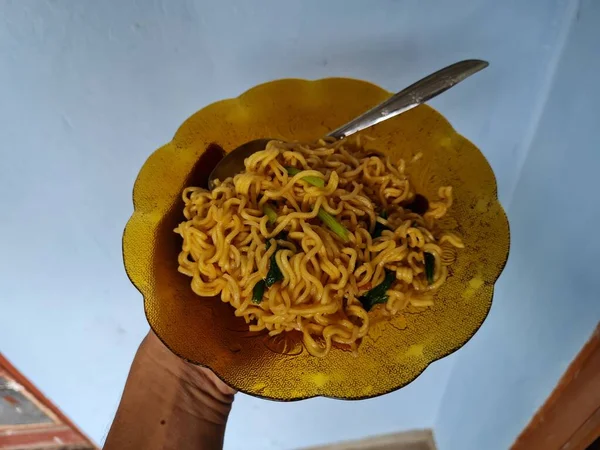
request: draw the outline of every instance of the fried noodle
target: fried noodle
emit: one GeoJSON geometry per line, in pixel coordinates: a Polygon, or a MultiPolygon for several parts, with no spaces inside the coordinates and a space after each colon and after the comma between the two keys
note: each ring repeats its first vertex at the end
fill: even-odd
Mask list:
{"type": "Polygon", "coordinates": [[[356,351],[361,340],[368,332],[374,316],[394,316],[409,306],[426,307],[433,305],[433,294],[446,280],[449,266],[456,258],[456,249],[464,247],[458,235],[439,232],[435,222],[445,215],[452,202],[452,187],[439,187],[438,199],[429,202],[427,211],[420,215],[409,208],[416,194],[405,172],[407,166],[403,160],[393,164],[388,157],[366,149],[358,137],[334,142],[321,140],[313,144],[289,143],[270,141],[265,148],[246,159],[244,172],[216,183],[213,191],[191,186],[183,190],[185,220],[174,230],[183,237],[182,250],[178,258],[180,272],[192,278],[191,287],[201,297],[219,296],[235,309],[235,316],[243,316],[251,331],[267,330],[271,335],[293,330],[302,331],[304,346],[311,355],[324,358],[336,343],[356,351]],[[371,308],[364,304],[364,294],[384,282],[388,273],[393,273],[393,280],[382,301],[371,308]],[[266,278],[275,261],[283,278],[266,288],[261,299],[253,299],[254,287],[266,278]],[[341,236],[325,226],[319,215],[320,210],[328,213],[348,231],[341,236]],[[426,254],[434,261],[432,278],[426,275],[426,254]],[[273,222],[264,212],[267,206],[277,213],[273,222]],[[382,229],[379,237],[373,237],[377,222],[382,229]],[[321,187],[307,181],[319,178],[321,187]],[[290,168],[300,169],[292,176],[290,168]]]}

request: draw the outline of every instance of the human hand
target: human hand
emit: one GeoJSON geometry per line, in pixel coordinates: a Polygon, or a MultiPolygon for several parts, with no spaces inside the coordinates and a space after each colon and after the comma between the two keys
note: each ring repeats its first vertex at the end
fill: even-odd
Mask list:
{"type": "Polygon", "coordinates": [[[142,342],[134,359],[118,410],[105,444],[104,450],[119,450],[140,449],[151,450],[166,449],[189,450],[201,448],[206,449],[222,449],[225,427],[235,392],[207,368],[197,366],[182,360],[165,347],[155,334],[151,331],[142,342]]]}
{"type": "Polygon", "coordinates": [[[190,410],[201,416],[207,416],[212,422],[225,424],[236,391],[219,379],[210,369],[192,364],[180,358],[169,350],[160,340],[153,331],[150,331],[141,344],[136,359],[140,358],[145,370],[153,372],[160,370],[168,382],[178,381],[183,394],[182,399],[190,410]]]}

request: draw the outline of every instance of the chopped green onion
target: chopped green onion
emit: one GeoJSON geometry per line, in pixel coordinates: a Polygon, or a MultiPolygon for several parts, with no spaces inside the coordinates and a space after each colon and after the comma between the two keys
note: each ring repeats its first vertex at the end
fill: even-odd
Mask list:
{"type": "Polygon", "coordinates": [[[328,228],[329,228],[345,242],[348,242],[348,230],[331,215],[322,208],[320,208],[318,213],[318,217],[323,221],[328,228]]]}
{"type": "MultiPolygon", "coordinates": [[[[277,248],[270,258],[270,265],[269,270],[267,276],[264,281],[267,288],[270,288],[274,284],[279,281],[283,280],[283,275],[280,269],[277,264],[276,258],[277,248]]],[[[270,239],[266,244],[267,251],[270,247],[270,239]]]]}
{"type": "MultiPolygon", "coordinates": [[[[377,221],[375,225],[374,230],[372,234],[372,238],[375,239],[381,236],[383,230],[389,230],[389,228],[385,225],[377,221]]],[[[383,211],[380,215],[381,218],[386,219],[388,218],[388,215],[386,211],[383,211]]]]}
{"type": "MultiPolygon", "coordinates": [[[[318,177],[312,176],[305,176],[307,177],[302,177],[302,180],[314,186],[321,187],[322,189],[325,185],[325,181],[322,179],[318,177]]],[[[287,170],[288,174],[294,176],[301,172],[301,170],[294,167],[286,167],[286,172],[287,170]]]]}
{"type": "Polygon", "coordinates": [[[256,284],[253,289],[252,300],[252,302],[257,304],[261,302],[263,298],[264,294],[265,286],[266,284],[264,280],[259,280],[256,284]]]}
{"type": "Polygon", "coordinates": [[[264,213],[267,217],[270,224],[274,224],[276,222],[277,218],[277,214],[275,210],[267,203],[265,203],[262,208],[264,213]]]}
{"type": "Polygon", "coordinates": [[[387,302],[388,298],[386,292],[390,289],[393,282],[396,278],[395,272],[387,269],[385,269],[385,276],[383,281],[378,285],[370,290],[365,294],[358,299],[362,304],[366,311],[369,311],[374,305],[387,302]]]}
{"type": "Polygon", "coordinates": [[[278,240],[282,240],[286,241],[288,238],[288,232],[285,230],[283,230],[275,236],[275,239],[278,240]]]}
{"type": "Polygon", "coordinates": [[[426,252],[424,253],[425,261],[425,270],[427,281],[429,285],[433,284],[434,280],[435,264],[435,258],[433,254],[426,252]]]}

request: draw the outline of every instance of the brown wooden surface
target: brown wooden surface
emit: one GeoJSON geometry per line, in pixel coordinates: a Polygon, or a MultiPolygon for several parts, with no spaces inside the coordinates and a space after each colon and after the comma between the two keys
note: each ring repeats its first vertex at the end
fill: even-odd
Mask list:
{"type": "MultiPolygon", "coordinates": [[[[34,423],[19,425],[9,425],[3,426],[0,422],[0,450],[17,449],[21,450],[30,449],[87,449],[92,450],[97,448],[77,427],[69,418],[65,415],[7,360],[4,356],[0,353],[0,374],[14,381],[23,388],[25,394],[51,419],[50,423],[34,423]]],[[[0,398],[0,401],[5,401],[14,406],[15,400],[11,398],[0,398]]]]}
{"type": "Polygon", "coordinates": [[[594,413],[575,433],[561,449],[562,450],[586,450],[591,443],[598,437],[600,436],[600,407],[594,413]]]}
{"type": "Polygon", "coordinates": [[[304,450],[436,450],[436,446],[434,440],[432,430],[428,429],[426,430],[415,430],[391,434],[376,436],[359,440],[342,442],[321,446],[311,447],[304,450]]]}
{"type": "Polygon", "coordinates": [[[67,448],[71,447],[84,448],[93,450],[94,448],[74,430],[64,425],[60,426],[48,427],[48,429],[38,429],[14,431],[8,435],[0,436],[0,449],[4,450],[13,449],[25,450],[31,448],[36,450],[41,449],[67,448]]]}
{"type": "Polygon", "coordinates": [[[584,450],[597,436],[600,431],[600,367],[600,325],[598,325],[592,336],[571,364],[552,393],[521,434],[511,448],[515,450],[584,450]]]}

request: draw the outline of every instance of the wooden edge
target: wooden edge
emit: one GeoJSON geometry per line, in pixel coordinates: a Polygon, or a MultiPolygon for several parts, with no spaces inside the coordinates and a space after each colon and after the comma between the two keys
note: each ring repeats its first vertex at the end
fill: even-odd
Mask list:
{"type": "Polygon", "coordinates": [[[591,337],[570,365],[551,394],[513,444],[510,450],[557,450],[565,448],[574,450],[585,449],[596,437],[595,433],[600,432],[600,415],[598,411],[600,407],[600,322],[591,337]]]}
{"type": "Polygon", "coordinates": [[[437,450],[434,442],[432,430],[428,429],[426,430],[414,430],[410,431],[384,435],[353,441],[341,442],[323,446],[311,447],[304,450],[437,450]]]}
{"type": "Polygon", "coordinates": [[[600,408],[598,408],[592,416],[584,423],[561,449],[562,450],[586,450],[590,444],[592,444],[600,435],[600,408]]]}
{"type": "Polygon", "coordinates": [[[41,430],[36,433],[13,434],[0,437],[0,449],[4,450],[8,450],[12,449],[17,450],[49,450],[54,449],[61,450],[74,449],[91,450],[96,448],[88,441],[84,440],[78,432],[65,426],[59,429],[41,430]]]}
{"type": "Polygon", "coordinates": [[[43,405],[45,409],[49,410],[59,421],[68,426],[78,434],[84,440],[95,446],[92,440],[86,435],[39,390],[24,375],[20,373],[16,367],[12,365],[8,359],[0,352],[0,368],[19,384],[24,387],[26,391],[33,395],[38,402],[43,405]]]}

